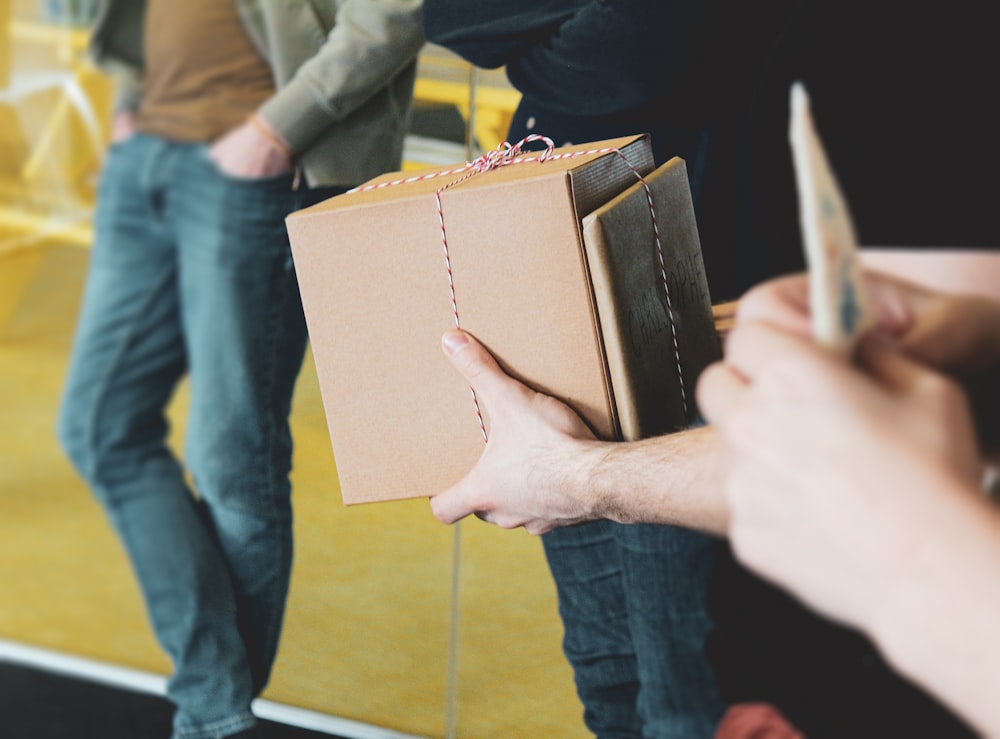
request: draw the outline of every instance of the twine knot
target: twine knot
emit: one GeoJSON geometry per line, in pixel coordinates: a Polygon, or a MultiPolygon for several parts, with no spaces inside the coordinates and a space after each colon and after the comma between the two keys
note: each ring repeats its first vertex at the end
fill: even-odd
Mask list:
{"type": "Polygon", "coordinates": [[[554,143],[550,138],[536,134],[531,134],[513,145],[506,141],[499,144],[495,149],[488,151],[470,163],[470,169],[476,173],[482,173],[515,162],[522,153],[524,145],[535,141],[543,141],[547,147],[538,158],[538,162],[544,162],[551,157],[554,150],[554,143]]]}

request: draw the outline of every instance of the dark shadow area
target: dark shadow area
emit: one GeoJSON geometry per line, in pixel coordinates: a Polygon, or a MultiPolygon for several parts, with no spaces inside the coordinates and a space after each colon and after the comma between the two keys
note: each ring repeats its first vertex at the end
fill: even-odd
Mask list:
{"type": "MultiPolygon", "coordinates": [[[[163,697],[124,689],[0,661],[0,736],[4,739],[169,739],[173,706],[163,697]]],[[[338,739],[332,735],[268,721],[260,720],[253,739],[338,739]]]]}

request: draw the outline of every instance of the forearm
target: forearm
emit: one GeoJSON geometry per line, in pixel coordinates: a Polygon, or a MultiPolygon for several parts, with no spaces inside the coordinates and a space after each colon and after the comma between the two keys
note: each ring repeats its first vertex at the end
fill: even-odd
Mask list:
{"type": "Polygon", "coordinates": [[[723,491],[726,459],[719,439],[713,427],[703,427],[633,443],[595,445],[590,452],[594,461],[587,467],[589,495],[595,516],[625,523],[649,523],[678,525],[724,536],[729,522],[723,491]]]}
{"type": "Polygon", "coordinates": [[[986,736],[1000,736],[1000,709],[995,690],[1000,674],[1000,642],[996,637],[996,626],[1000,611],[1000,587],[996,586],[1000,565],[1000,513],[972,488],[949,481],[953,505],[935,511],[933,530],[924,531],[902,575],[886,589],[887,597],[868,629],[895,668],[929,690],[986,736]]]}
{"type": "Polygon", "coordinates": [[[402,72],[413,64],[424,41],[421,26],[421,9],[419,0],[386,0],[377,4],[351,0],[339,4],[336,23],[319,52],[300,66],[293,78],[259,109],[258,114],[267,121],[296,154],[302,152],[331,126],[353,114],[402,72]]]}

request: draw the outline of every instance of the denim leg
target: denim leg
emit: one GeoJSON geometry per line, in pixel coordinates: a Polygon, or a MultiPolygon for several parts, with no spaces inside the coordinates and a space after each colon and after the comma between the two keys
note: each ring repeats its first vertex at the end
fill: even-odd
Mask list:
{"type": "Polygon", "coordinates": [[[713,539],[702,534],[677,527],[650,525],[623,525],[613,524],[622,564],[622,585],[628,605],[629,628],[637,660],[640,687],[637,706],[645,737],[659,739],[694,739],[711,737],[721,716],[722,707],[713,671],[705,655],[705,641],[711,626],[706,607],[706,593],[712,566],[713,539]]]}
{"type": "Polygon", "coordinates": [[[69,456],[105,508],[133,564],[157,638],[175,665],[168,691],[181,722],[206,729],[192,737],[225,736],[255,723],[248,707],[253,696],[243,641],[237,632],[226,625],[235,619],[235,599],[225,561],[187,486],[182,469],[165,444],[168,427],[163,410],[188,363],[180,317],[176,240],[163,216],[171,147],[149,137],[137,136],[110,151],[102,178],[95,218],[95,242],[59,419],[59,436],[69,456]]]}
{"type": "Polygon", "coordinates": [[[713,672],[704,654],[704,642],[710,627],[704,599],[712,563],[712,539],[674,526],[624,525],[603,521],[551,531],[541,538],[556,586],[564,631],[563,649],[572,667],[587,726],[598,738],[641,737],[648,739],[695,739],[712,736],[722,710],[713,672]]]}
{"type": "Polygon", "coordinates": [[[239,626],[247,648],[254,695],[267,683],[278,645],[292,565],[292,516],[289,475],[292,456],[289,416],[294,385],[303,361],[307,337],[284,219],[300,202],[291,188],[291,175],[250,181],[224,177],[206,157],[203,146],[185,149],[179,175],[188,186],[178,188],[166,211],[179,237],[181,310],[190,366],[191,400],[185,458],[229,569],[237,600],[239,626]]]}
{"type": "Polygon", "coordinates": [[[626,597],[621,576],[621,560],[612,522],[599,521],[551,531],[541,536],[547,560],[557,588],[559,610],[564,629],[563,650],[573,669],[577,692],[584,708],[584,723],[600,739],[630,739],[642,736],[642,727],[636,708],[639,691],[639,674],[630,631],[626,597]]]}

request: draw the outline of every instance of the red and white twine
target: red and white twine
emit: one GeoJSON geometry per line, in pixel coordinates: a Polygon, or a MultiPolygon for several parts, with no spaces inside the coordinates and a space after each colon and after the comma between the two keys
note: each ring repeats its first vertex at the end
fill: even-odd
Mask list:
{"type": "MultiPolygon", "coordinates": [[[[362,192],[455,175],[462,175],[436,190],[435,199],[441,234],[443,252],[455,327],[461,327],[441,196],[443,192],[481,173],[507,165],[531,162],[544,162],[596,154],[613,153],[620,157],[644,188],[652,222],[658,267],[667,307],[667,314],[674,352],[684,417],[688,414],[687,396],[682,370],[677,330],[666,270],[661,238],[651,190],[645,178],[627,159],[617,147],[607,147],[554,154],[554,142],[546,136],[531,134],[515,144],[504,141],[498,147],[459,167],[447,170],[422,174],[358,187],[348,192],[362,192]],[[522,154],[522,146],[535,141],[543,141],[547,148],[543,151],[527,155],[522,154]]],[[[489,440],[479,403],[474,389],[470,387],[473,403],[484,442],[489,440]]]]}

